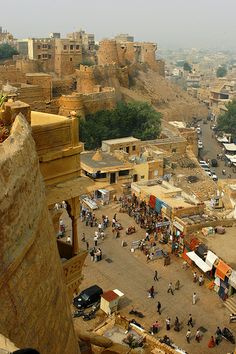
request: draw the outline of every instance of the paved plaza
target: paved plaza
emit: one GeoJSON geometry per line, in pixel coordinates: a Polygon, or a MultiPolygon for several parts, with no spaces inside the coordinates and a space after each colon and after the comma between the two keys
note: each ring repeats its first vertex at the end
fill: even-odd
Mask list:
{"type": "MultiPolygon", "coordinates": [[[[186,270],[182,269],[183,259],[171,254],[171,264],[165,267],[162,259],[147,262],[144,254],[140,251],[130,252],[131,241],[145,238],[145,230],[136,225],[133,219],[125,213],[119,213],[119,204],[112,203],[107,206],[101,207],[96,212],[96,217],[100,220],[102,215],[108,215],[110,220],[117,213],[117,218],[124,228],[121,232],[121,237],[117,239],[112,234],[111,225],[105,232],[105,240],[98,240],[98,246],[103,250],[103,259],[99,262],[92,262],[88,254],[83,270],[84,278],[80,289],[96,284],[102,287],[104,291],[112,289],[119,289],[125,294],[120,303],[120,312],[130,319],[134,318],[148,330],[156,319],[161,322],[161,328],[156,337],[162,337],[166,334],[180,347],[184,349],[190,354],[199,354],[212,353],[221,354],[232,353],[234,346],[224,340],[213,349],[209,349],[207,345],[210,338],[215,332],[217,326],[230,328],[235,334],[236,324],[229,324],[229,313],[216,293],[207,288],[207,280],[202,288],[193,282],[193,273],[194,269],[190,268],[186,270]],[[192,337],[189,345],[186,341],[185,336],[188,329],[187,322],[191,312],[195,326],[191,330],[192,337]],[[180,279],[180,289],[174,291],[174,295],[167,293],[168,285],[170,281],[174,284],[180,279]],[[195,341],[195,334],[199,326],[206,329],[200,344],[195,341]],[[142,319],[136,318],[128,312],[133,308],[141,312],[146,316],[142,319]],[[173,328],[174,320],[177,315],[181,323],[181,332],[175,332],[173,328]],[[126,227],[135,224],[137,230],[134,234],[127,236],[125,232],[126,227]],[[154,299],[148,297],[147,291],[153,284],[156,292],[154,299]],[[167,317],[171,318],[171,330],[166,332],[165,321],[167,317]],[[156,309],[157,301],[162,303],[162,312],[159,316],[156,309]],[[197,295],[197,303],[192,305],[192,295],[195,291],[197,295]],[[156,269],[160,277],[159,281],[152,280],[156,269]],[[121,247],[122,240],[127,241],[127,247],[121,247]],[[108,257],[112,262],[105,261],[108,257]]],[[[97,228],[88,226],[80,221],[79,226],[80,241],[83,231],[90,246],[94,246],[93,236],[97,228]]],[[[86,322],[86,328],[92,327],[92,322],[86,322]]],[[[81,248],[85,248],[85,242],[80,242],[81,248]]],[[[76,319],[77,322],[85,323],[80,319],[76,319]]],[[[164,246],[159,243],[160,248],[164,246]]],[[[169,246],[164,247],[169,250],[169,246]]]]}

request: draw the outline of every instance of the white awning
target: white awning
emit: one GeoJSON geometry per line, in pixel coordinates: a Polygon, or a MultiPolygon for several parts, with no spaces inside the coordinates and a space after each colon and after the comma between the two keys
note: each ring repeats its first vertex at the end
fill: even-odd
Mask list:
{"type": "Polygon", "coordinates": [[[225,155],[232,163],[236,163],[236,155],[231,155],[225,154],[225,155]]]}
{"type": "Polygon", "coordinates": [[[236,144],[232,143],[225,143],[223,144],[224,146],[226,151],[235,151],[236,153],[236,144]]]}
{"type": "Polygon", "coordinates": [[[218,142],[223,143],[228,143],[228,139],[225,137],[218,137],[217,140],[218,142]]]}
{"type": "Polygon", "coordinates": [[[230,276],[228,281],[231,286],[236,289],[236,271],[234,270],[232,270],[232,272],[230,276]]]}
{"type": "Polygon", "coordinates": [[[98,191],[102,194],[106,194],[110,192],[105,189],[98,189],[98,191]]]}
{"type": "Polygon", "coordinates": [[[213,268],[211,267],[207,264],[193,251],[191,252],[186,253],[186,254],[200,269],[204,272],[210,271],[213,268]]]}
{"type": "Polygon", "coordinates": [[[213,266],[215,262],[218,258],[212,251],[208,250],[206,258],[206,264],[212,269],[213,266]]]}

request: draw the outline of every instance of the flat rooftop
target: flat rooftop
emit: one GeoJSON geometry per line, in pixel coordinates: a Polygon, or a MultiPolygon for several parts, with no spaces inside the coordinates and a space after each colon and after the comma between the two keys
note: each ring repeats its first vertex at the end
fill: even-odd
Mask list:
{"type": "Polygon", "coordinates": [[[93,152],[84,152],[80,154],[81,162],[81,164],[83,164],[97,171],[99,170],[102,172],[103,169],[114,167],[124,166],[125,169],[128,169],[132,167],[131,164],[127,168],[127,162],[120,160],[113,155],[105,152],[100,151],[100,156],[103,158],[100,160],[94,160],[93,158],[96,152],[92,151],[93,152]]]}
{"type": "Polygon", "coordinates": [[[161,200],[171,207],[176,208],[180,207],[185,208],[194,207],[195,205],[194,203],[187,200],[181,195],[182,191],[182,189],[174,186],[167,182],[162,182],[162,184],[151,182],[152,183],[145,181],[147,182],[136,183],[132,183],[131,186],[134,190],[139,189],[142,194],[142,192],[147,195],[152,195],[161,200]]]}
{"type": "Polygon", "coordinates": [[[65,122],[69,120],[69,118],[59,115],[50,114],[41,112],[33,111],[31,111],[31,126],[43,125],[47,125],[56,123],[60,123],[65,122]]]}
{"type": "Polygon", "coordinates": [[[125,137],[123,138],[113,139],[107,140],[103,140],[102,143],[105,143],[109,145],[117,144],[122,143],[137,142],[141,140],[133,137],[125,137]]]}
{"type": "Polygon", "coordinates": [[[232,227],[226,227],[225,229],[226,233],[224,234],[219,234],[209,235],[205,237],[203,235],[199,238],[207,245],[209,249],[213,252],[230,266],[234,269],[236,269],[235,245],[236,241],[236,227],[234,226],[232,227]]]}

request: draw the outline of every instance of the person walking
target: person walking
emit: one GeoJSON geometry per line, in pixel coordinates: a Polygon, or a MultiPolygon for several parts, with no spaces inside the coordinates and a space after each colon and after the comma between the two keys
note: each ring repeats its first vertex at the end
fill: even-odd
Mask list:
{"type": "Polygon", "coordinates": [[[220,345],[219,344],[222,338],[222,332],[219,326],[218,326],[215,335],[216,333],[215,341],[216,345],[220,345]]]}
{"type": "Polygon", "coordinates": [[[90,242],[86,241],[86,246],[87,252],[89,249],[89,243],[90,242]]]}
{"type": "Polygon", "coordinates": [[[195,336],[195,340],[199,343],[201,339],[201,333],[199,329],[197,329],[195,336]]]}
{"type": "Polygon", "coordinates": [[[81,241],[83,242],[87,241],[85,239],[85,233],[82,233],[82,237],[81,241]]]}
{"type": "Polygon", "coordinates": [[[157,307],[157,311],[161,316],[161,304],[158,300],[157,307]]]}
{"type": "Polygon", "coordinates": [[[154,298],[154,286],[152,286],[149,291],[150,297],[153,298],[154,298]]]}
{"type": "Polygon", "coordinates": [[[215,347],[215,341],[213,336],[211,336],[211,338],[209,342],[208,343],[208,348],[212,348],[215,347]]]}
{"type": "Polygon", "coordinates": [[[174,326],[174,330],[178,332],[180,331],[180,323],[178,318],[177,315],[175,321],[174,326]]]}
{"type": "Polygon", "coordinates": [[[168,330],[169,332],[170,328],[171,322],[170,318],[167,318],[166,321],[166,330],[168,330]]]}
{"type": "Polygon", "coordinates": [[[175,290],[179,290],[180,286],[180,282],[178,279],[175,284],[175,290]]]}
{"type": "Polygon", "coordinates": [[[193,327],[193,321],[192,316],[193,315],[189,314],[189,318],[187,324],[188,326],[192,325],[190,326],[193,327]]]}
{"type": "Polygon", "coordinates": [[[190,343],[191,333],[190,329],[189,328],[186,334],[186,339],[188,343],[190,343]]]}
{"type": "Polygon", "coordinates": [[[155,270],[154,277],[154,281],[158,281],[159,279],[158,278],[158,274],[157,270],[155,270]]]}
{"type": "Polygon", "coordinates": [[[196,283],[197,281],[197,273],[195,271],[193,274],[193,282],[196,283]]]}
{"type": "Polygon", "coordinates": [[[202,287],[203,283],[204,280],[202,275],[200,275],[198,280],[199,284],[200,287],[201,285],[202,287]]]}
{"type": "Polygon", "coordinates": [[[168,286],[168,288],[167,293],[171,292],[172,295],[174,295],[172,282],[170,282],[168,286]]]}
{"type": "Polygon", "coordinates": [[[192,296],[192,304],[195,305],[197,300],[197,296],[195,292],[194,292],[192,296]]]}

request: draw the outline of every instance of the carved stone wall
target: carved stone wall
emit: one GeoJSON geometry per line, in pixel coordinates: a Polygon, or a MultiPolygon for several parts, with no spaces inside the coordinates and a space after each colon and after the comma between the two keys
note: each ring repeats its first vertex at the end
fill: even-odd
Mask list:
{"type": "Polygon", "coordinates": [[[38,158],[29,125],[22,115],[18,115],[12,127],[11,135],[0,146],[0,217],[1,229],[0,252],[0,310],[1,314],[0,329],[1,333],[15,343],[16,347],[34,347],[42,354],[62,354],[66,353],[75,354],[80,353],[76,340],[65,286],[63,280],[63,274],[56,243],[53,226],[47,209],[42,178],[39,169],[38,158]]]}

